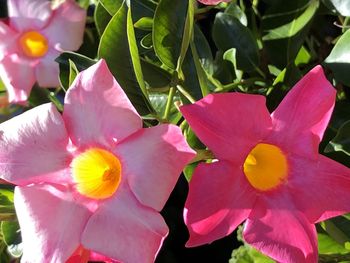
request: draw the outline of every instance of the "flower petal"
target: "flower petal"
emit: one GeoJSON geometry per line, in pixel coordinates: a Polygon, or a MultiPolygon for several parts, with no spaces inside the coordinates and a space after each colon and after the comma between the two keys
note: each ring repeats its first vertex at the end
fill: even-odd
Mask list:
{"type": "Polygon", "coordinates": [[[287,148],[296,153],[308,156],[312,154],[313,158],[317,158],[318,150],[318,143],[322,140],[323,134],[327,126],[333,110],[335,102],[336,91],[325,77],[321,66],[316,66],[297,83],[291,90],[272,114],[274,130],[278,133],[274,135],[274,142],[283,144],[287,148]]]}
{"type": "Polygon", "coordinates": [[[318,222],[333,217],[350,212],[350,169],[320,154],[318,160],[314,161],[306,160],[297,156],[292,159],[292,163],[291,178],[288,184],[293,200],[297,207],[303,211],[311,222],[318,222]]]}
{"type": "Polygon", "coordinates": [[[22,185],[31,183],[37,180],[33,177],[43,176],[49,181],[60,181],[64,175],[62,171],[68,167],[70,158],[66,150],[68,139],[67,133],[61,116],[53,105],[49,103],[32,109],[1,124],[0,125],[0,173],[2,178],[13,183],[22,185]]]}
{"type": "Polygon", "coordinates": [[[34,70],[35,64],[34,62],[25,59],[19,58],[17,54],[11,54],[13,55],[5,56],[0,62],[0,77],[4,83],[7,89],[9,98],[9,102],[14,103],[25,103],[27,100],[30,92],[35,82],[34,70]]]}
{"type": "Polygon", "coordinates": [[[84,9],[80,8],[78,4],[71,0],[67,0],[54,9],[53,12],[52,17],[48,25],[42,32],[49,39],[50,45],[57,47],[61,50],[68,50],[73,51],[78,50],[83,42],[83,37],[85,28],[86,16],[86,12],[84,9]]]}
{"type": "Polygon", "coordinates": [[[98,63],[83,71],[77,76],[71,87],[68,91],[65,98],[65,106],[63,116],[68,130],[73,143],[77,146],[99,144],[109,147],[114,144],[116,140],[118,141],[133,133],[142,127],[142,120],[109,70],[105,61],[101,59],[98,63]]]}
{"type": "Polygon", "coordinates": [[[162,244],[163,240],[168,233],[168,229],[163,219],[159,213],[152,209],[145,207],[138,202],[125,184],[119,188],[115,196],[105,202],[99,208],[91,218],[87,224],[82,237],[82,245],[86,248],[121,262],[153,262],[162,244]]]}
{"type": "Polygon", "coordinates": [[[213,151],[216,157],[220,159],[232,160],[240,164],[244,161],[247,155],[257,142],[268,135],[271,125],[271,119],[268,111],[265,105],[265,97],[258,95],[252,95],[237,93],[224,93],[222,94],[209,95],[197,102],[191,105],[182,106],[180,110],[191,127],[202,142],[207,145],[209,149],[213,151]]]}
{"type": "Polygon", "coordinates": [[[0,21],[0,40],[1,38],[0,45],[0,60],[1,62],[2,58],[9,54],[13,53],[16,49],[17,47],[17,43],[16,43],[18,35],[18,33],[17,33],[6,24],[4,22],[0,21]]]}
{"type": "Polygon", "coordinates": [[[39,86],[44,87],[55,87],[59,85],[59,65],[55,60],[56,56],[57,58],[60,53],[58,51],[54,50],[50,50],[44,57],[40,59],[40,61],[36,67],[35,70],[35,75],[39,86]]]}
{"type": "Polygon", "coordinates": [[[44,27],[47,23],[51,16],[51,5],[50,1],[46,0],[8,0],[8,13],[10,21],[10,26],[16,29],[17,31],[22,32],[26,30],[40,29],[44,27]]]}
{"type": "Polygon", "coordinates": [[[151,207],[158,211],[162,209],[186,164],[195,156],[195,152],[188,146],[180,130],[176,125],[163,125],[140,130],[118,144],[115,151],[117,156],[121,159],[122,165],[122,176],[125,176],[131,189],[141,203],[151,207]]]}
{"type": "Polygon", "coordinates": [[[64,186],[36,185],[24,187],[16,187],[14,200],[16,211],[21,229],[22,239],[24,247],[23,253],[22,262],[27,262],[46,263],[49,258],[51,262],[65,262],[80,245],[81,234],[91,213],[83,206],[76,203],[69,191],[64,186]]]}
{"type": "Polygon", "coordinates": [[[189,189],[189,193],[185,205],[184,218],[190,234],[190,238],[186,245],[189,247],[210,243],[228,235],[243,221],[247,218],[251,211],[255,200],[255,194],[245,179],[243,174],[239,168],[228,162],[224,161],[220,161],[209,164],[201,163],[196,169],[190,182],[189,189]]]}
{"type": "Polygon", "coordinates": [[[318,258],[317,249],[317,236],[315,226],[309,223],[305,216],[295,209],[292,202],[285,198],[279,201],[277,196],[264,201],[261,199],[256,203],[252,213],[247,220],[243,232],[243,236],[246,242],[270,257],[279,262],[290,263],[298,262],[299,263],[316,263],[318,258]]]}

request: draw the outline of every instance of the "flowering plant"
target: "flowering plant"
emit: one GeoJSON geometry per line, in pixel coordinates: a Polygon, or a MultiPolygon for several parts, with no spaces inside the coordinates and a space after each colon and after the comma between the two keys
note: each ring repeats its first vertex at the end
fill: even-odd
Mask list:
{"type": "Polygon", "coordinates": [[[350,36],[349,25],[350,7],[345,0],[301,0],[297,1],[267,0],[8,0],[0,2],[0,262],[58,263],[115,262],[303,262],[350,262],[350,173],[350,117],[350,77],[350,36]]]}

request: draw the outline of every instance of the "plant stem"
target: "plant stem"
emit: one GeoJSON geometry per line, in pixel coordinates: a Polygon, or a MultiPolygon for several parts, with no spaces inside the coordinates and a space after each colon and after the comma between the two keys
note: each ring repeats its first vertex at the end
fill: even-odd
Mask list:
{"type": "Polygon", "coordinates": [[[169,90],[168,99],[166,105],[166,107],[164,113],[163,119],[168,120],[171,108],[173,102],[173,98],[175,94],[175,88],[173,87],[172,86],[169,90]]]}

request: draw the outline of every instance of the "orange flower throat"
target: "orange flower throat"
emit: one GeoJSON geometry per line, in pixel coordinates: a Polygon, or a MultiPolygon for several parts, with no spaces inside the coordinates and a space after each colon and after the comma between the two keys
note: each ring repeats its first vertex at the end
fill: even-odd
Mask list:
{"type": "Polygon", "coordinates": [[[243,167],[244,173],[247,179],[251,185],[255,188],[259,190],[264,191],[270,190],[276,187],[286,180],[288,173],[288,166],[287,159],[285,155],[280,148],[274,145],[262,143],[259,143],[253,148],[246,158],[243,167]]]}

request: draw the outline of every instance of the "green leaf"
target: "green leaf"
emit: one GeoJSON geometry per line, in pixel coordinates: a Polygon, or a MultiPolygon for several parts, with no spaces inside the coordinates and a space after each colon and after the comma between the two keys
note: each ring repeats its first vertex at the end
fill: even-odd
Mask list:
{"type": "Polygon", "coordinates": [[[279,26],[275,28],[269,29],[268,32],[263,38],[264,41],[271,40],[281,39],[286,38],[290,38],[294,36],[304,28],[311,20],[315,14],[317,10],[319,5],[319,1],[317,0],[311,0],[308,6],[305,10],[300,16],[296,17],[290,22],[281,26],[279,26]]]}
{"type": "Polygon", "coordinates": [[[324,2],[327,6],[335,8],[337,12],[341,14],[343,16],[350,16],[350,1],[346,0],[324,0],[324,2]]]}
{"type": "Polygon", "coordinates": [[[271,61],[278,68],[282,69],[293,63],[300,49],[304,43],[311,25],[312,20],[319,6],[319,0],[299,0],[297,1],[282,1],[268,9],[262,20],[262,29],[267,33],[263,38],[264,42],[264,46],[271,61]]]}
{"type": "Polygon", "coordinates": [[[15,245],[21,243],[20,226],[19,227],[18,221],[14,221],[8,222],[9,221],[4,221],[2,222],[1,223],[1,228],[2,236],[4,241],[8,246],[11,245],[15,245]]]}
{"type": "Polygon", "coordinates": [[[70,81],[72,76],[71,75],[71,62],[73,62],[75,66],[75,69],[80,72],[81,71],[91,66],[96,63],[96,61],[89,58],[80,54],[72,52],[63,52],[54,60],[59,63],[60,73],[59,77],[60,79],[60,84],[63,89],[66,90],[68,89],[71,83],[70,81]]]}
{"type": "Polygon", "coordinates": [[[14,196],[13,191],[13,189],[9,188],[4,185],[1,185],[0,192],[0,220],[3,221],[10,221],[15,219],[16,217],[16,215],[13,200],[14,196]]]}
{"type": "Polygon", "coordinates": [[[350,51],[349,47],[350,37],[350,30],[347,30],[340,38],[325,61],[325,65],[327,66],[333,71],[335,79],[349,86],[350,86],[350,51]]]}
{"type": "Polygon", "coordinates": [[[262,254],[250,246],[246,245],[242,245],[244,246],[241,246],[237,249],[233,250],[229,263],[274,263],[275,261],[262,254]]]}
{"type": "Polygon", "coordinates": [[[340,151],[346,153],[344,154],[350,155],[350,120],[346,122],[338,129],[336,136],[329,142],[324,151],[327,152],[340,151]]]}
{"type": "Polygon", "coordinates": [[[158,66],[147,61],[143,60],[141,60],[142,72],[143,70],[145,80],[150,88],[168,88],[170,85],[171,81],[171,77],[170,73],[158,66]]]}
{"type": "Polygon", "coordinates": [[[324,233],[318,233],[318,250],[320,254],[336,254],[334,253],[340,254],[349,253],[350,251],[330,237],[328,234],[324,233]]]}
{"type": "Polygon", "coordinates": [[[119,9],[122,5],[123,3],[124,5],[125,0],[100,0],[100,2],[103,6],[108,12],[112,17],[119,9]]]}
{"type": "Polygon", "coordinates": [[[170,69],[180,71],[182,63],[185,57],[188,48],[193,27],[194,7],[193,0],[161,0],[159,3],[155,13],[153,27],[153,43],[155,52],[161,61],[170,69]]]}
{"type": "Polygon", "coordinates": [[[241,9],[238,5],[237,3],[233,2],[231,3],[230,3],[228,7],[225,9],[225,13],[231,15],[235,17],[240,21],[242,25],[246,26],[248,25],[248,21],[246,15],[241,9]]]}
{"type": "Polygon", "coordinates": [[[134,24],[135,28],[136,28],[147,31],[152,31],[153,23],[153,18],[149,17],[143,17],[140,19],[134,24]]]}
{"type": "Polygon", "coordinates": [[[257,43],[250,30],[242,24],[238,19],[231,15],[219,12],[215,18],[213,29],[213,38],[216,45],[220,50],[225,51],[234,48],[236,49],[237,59],[237,67],[244,71],[249,71],[258,70],[259,60],[258,48],[257,43]]]}
{"type": "Polygon", "coordinates": [[[109,12],[105,9],[103,5],[99,2],[96,7],[95,10],[94,17],[97,30],[100,36],[102,35],[105,29],[112,17],[109,12]]]}
{"type": "Polygon", "coordinates": [[[98,52],[99,57],[105,59],[111,71],[126,93],[137,110],[141,115],[145,115],[153,111],[151,106],[146,96],[147,92],[143,78],[138,51],[135,38],[132,18],[131,17],[131,9],[124,3],[113,17],[102,35],[98,52]]]}

